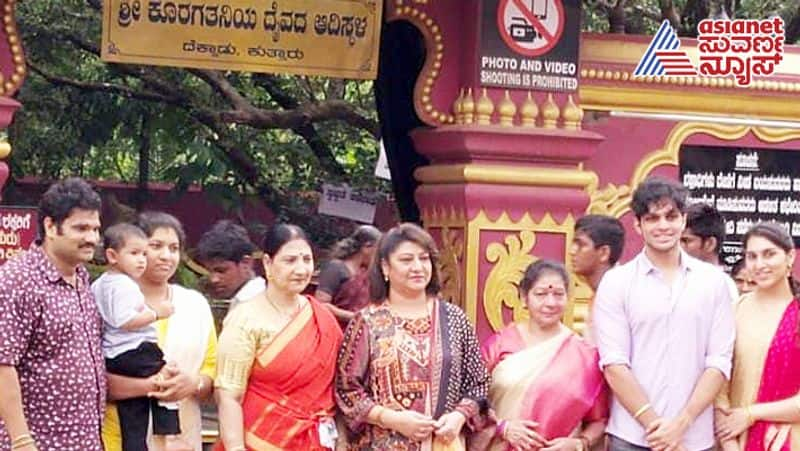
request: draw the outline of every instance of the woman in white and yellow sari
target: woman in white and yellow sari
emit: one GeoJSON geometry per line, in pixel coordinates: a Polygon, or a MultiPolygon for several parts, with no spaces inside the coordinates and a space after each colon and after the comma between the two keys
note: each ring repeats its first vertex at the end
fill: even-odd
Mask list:
{"type": "MultiPolygon", "coordinates": [[[[158,344],[164,350],[165,360],[169,363],[159,375],[146,378],[134,378],[107,373],[110,401],[140,396],[150,396],[166,402],[179,402],[181,434],[177,436],[163,436],[148,434],[148,451],[202,451],[202,428],[201,401],[209,398],[213,388],[213,379],[216,369],[216,356],[217,338],[212,315],[208,302],[199,292],[170,283],[180,261],[181,252],[186,240],[182,225],[178,219],[167,213],[150,211],[141,213],[135,222],[148,235],[147,268],[139,283],[148,305],[160,310],[171,304],[173,312],[170,316],[155,323],[158,334],[158,344]]],[[[107,407],[102,429],[102,439],[106,451],[122,451],[122,431],[115,405],[111,401],[107,407]]]]}
{"type": "Polygon", "coordinates": [[[503,450],[507,449],[561,451],[584,450],[601,441],[608,414],[608,391],[599,368],[598,350],[560,323],[567,303],[569,280],[563,264],[553,261],[539,260],[528,267],[520,284],[520,295],[529,310],[530,318],[527,323],[512,324],[488,339],[482,349],[487,366],[493,374],[489,397],[497,418],[497,427],[485,429],[472,440],[471,449],[503,450]]]}

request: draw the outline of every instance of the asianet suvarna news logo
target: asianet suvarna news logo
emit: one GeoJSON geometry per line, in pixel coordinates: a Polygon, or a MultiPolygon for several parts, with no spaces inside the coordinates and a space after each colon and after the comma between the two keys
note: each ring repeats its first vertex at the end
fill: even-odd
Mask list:
{"type": "Polygon", "coordinates": [[[785,36],[784,21],[779,17],[763,20],[719,20],[705,19],[699,23],[697,42],[698,60],[696,64],[690,58],[685,50],[681,49],[681,43],[674,29],[667,19],[663,21],[635,69],[633,73],[634,78],[664,76],[687,77],[732,77],[738,86],[749,86],[754,76],[771,76],[783,59],[785,36]]]}

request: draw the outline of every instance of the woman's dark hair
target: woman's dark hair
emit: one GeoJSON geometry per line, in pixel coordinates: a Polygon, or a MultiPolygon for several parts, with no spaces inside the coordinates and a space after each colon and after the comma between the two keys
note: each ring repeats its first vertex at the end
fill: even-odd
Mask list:
{"type": "Polygon", "coordinates": [[[564,283],[565,288],[569,289],[570,285],[569,280],[569,276],[565,267],[562,263],[552,260],[540,259],[530,264],[525,271],[522,279],[519,284],[520,297],[524,300],[531,289],[541,276],[548,273],[554,273],[561,277],[564,283]]]}
{"type": "MultiPolygon", "coordinates": [[[[784,252],[788,253],[795,249],[794,242],[791,236],[785,228],[779,224],[774,222],[760,222],[755,225],[746,232],[742,241],[746,252],[748,242],[751,237],[759,237],[764,238],[783,250],[784,252]]],[[[788,283],[794,297],[797,298],[800,294],[800,285],[792,276],[790,271],[788,278],[788,283]]]]}
{"type": "Polygon", "coordinates": [[[297,239],[301,239],[310,244],[309,240],[303,229],[296,225],[283,223],[276,223],[269,228],[265,234],[262,243],[262,250],[267,256],[272,257],[280,250],[280,248],[288,242],[297,239]]]}
{"type": "Polygon", "coordinates": [[[404,223],[394,227],[384,234],[378,242],[373,262],[369,270],[370,300],[375,303],[382,303],[388,296],[390,283],[385,280],[382,270],[382,262],[388,262],[390,256],[402,243],[407,242],[415,243],[424,249],[430,256],[432,267],[431,279],[424,291],[429,295],[437,295],[440,290],[440,284],[437,265],[438,250],[433,239],[429,233],[414,223],[404,223]]]}
{"type": "Polygon", "coordinates": [[[139,214],[134,224],[146,233],[147,237],[151,237],[156,230],[162,228],[172,229],[178,237],[180,247],[184,248],[186,240],[186,235],[183,227],[180,221],[174,216],[168,213],[157,211],[146,211],[139,214]]]}
{"type": "MultiPolygon", "coordinates": [[[[794,249],[794,242],[791,236],[785,228],[777,223],[773,222],[760,222],[755,225],[746,232],[742,240],[746,252],[749,239],[753,237],[759,237],[764,238],[788,253],[794,249]]],[[[800,291],[800,284],[792,277],[790,269],[787,282],[794,298],[796,302],[800,302],[798,298],[800,291]]],[[[800,338],[800,320],[798,321],[796,336],[800,338]]]]}
{"type": "Polygon", "coordinates": [[[374,244],[381,238],[381,231],[370,225],[361,225],[352,234],[336,243],[330,251],[330,257],[336,259],[344,260],[352,256],[361,251],[361,249],[367,245],[374,244]]]}

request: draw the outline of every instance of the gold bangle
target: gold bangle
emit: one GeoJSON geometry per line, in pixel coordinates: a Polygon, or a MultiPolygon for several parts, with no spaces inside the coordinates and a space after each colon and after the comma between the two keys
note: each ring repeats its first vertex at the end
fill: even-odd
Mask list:
{"type": "Polygon", "coordinates": [[[12,446],[20,442],[31,440],[32,440],[32,436],[28,433],[26,433],[20,435],[13,439],[12,438],[11,444],[12,446]]]}
{"type": "Polygon", "coordinates": [[[644,414],[647,410],[651,408],[651,404],[650,403],[646,403],[646,404],[640,407],[635,413],[633,417],[636,420],[638,420],[640,416],[644,414]]]}
{"type": "Polygon", "coordinates": [[[11,446],[11,450],[15,450],[30,445],[34,445],[35,441],[30,437],[28,437],[21,440],[17,439],[19,441],[15,441],[11,446]]]}

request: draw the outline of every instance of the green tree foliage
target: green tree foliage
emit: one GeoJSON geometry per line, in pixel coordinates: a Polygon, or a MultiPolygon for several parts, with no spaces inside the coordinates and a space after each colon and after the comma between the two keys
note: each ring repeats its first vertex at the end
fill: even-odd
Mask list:
{"type": "MultiPolygon", "coordinates": [[[[372,174],[377,155],[379,131],[372,83],[334,79],[113,64],[99,61],[102,0],[28,0],[17,3],[17,17],[30,72],[18,98],[24,105],[8,133],[15,149],[12,155],[12,174],[57,178],[72,174],[93,178],[134,182],[146,180],[176,182],[179,190],[197,182],[235,214],[243,196],[257,196],[284,219],[303,223],[323,245],[342,232],[338,221],[313,214],[316,200],[312,194],[326,181],[342,181],[361,188],[388,193],[388,185],[375,179],[372,174]]],[[[787,23],[789,42],[795,42],[800,32],[800,6],[793,0],[584,0],[584,30],[603,32],[652,33],[663,18],[670,19],[684,36],[693,36],[697,21],[710,16],[762,18],[779,13],[787,23]]]]}
{"type": "Polygon", "coordinates": [[[800,37],[800,3],[795,0],[583,0],[584,10],[584,27],[587,31],[641,34],[652,34],[664,19],[669,20],[681,36],[692,37],[697,35],[697,24],[704,18],[730,18],[763,19],[778,15],[782,17],[786,25],[786,43],[796,43],[800,37]]]}
{"type": "Polygon", "coordinates": [[[265,74],[239,73],[103,63],[99,58],[102,1],[98,0],[34,0],[17,3],[17,17],[30,73],[18,97],[23,106],[8,134],[15,146],[11,161],[14,174],[56,178],[75,174],[90,178],[138,182],[141,174],[151,181],[175,182],[180,190],[196,182],[235,214],[243,196],[258,196],[283,219],[301,222],[312,229],[323,243],[339,232],[341,221],[314,216],[315,197],[297,193],[313,193],[324,182],[344,182],[360,188],[387,193],[389,186],[372,175],[377,158],[379,133],[372,82],[265,74]]]}

